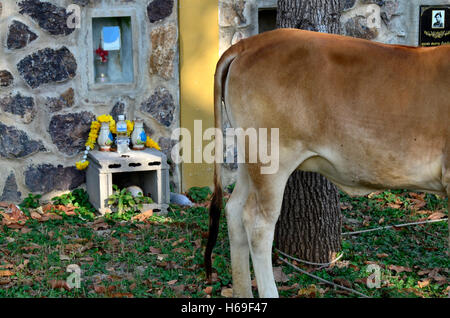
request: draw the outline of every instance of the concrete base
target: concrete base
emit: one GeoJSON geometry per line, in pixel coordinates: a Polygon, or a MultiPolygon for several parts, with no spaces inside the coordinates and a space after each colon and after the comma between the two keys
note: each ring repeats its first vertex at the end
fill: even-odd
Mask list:
{"type": "Polygon", "coordinates": [[[170,200],[169,177],[169,168],[166,157],[163,153],[156,150],[148,148],[144,150],[136,151],[131,150],[127,153],[119,154],[115,152],[102,152],[95,150],[89,152],[88,159],[90,162],[86,174],[86,186],[91,204],[102,214],[111,212],[107,202],[109,196],[113,194],[113,183],[121,189],[132,185],[136,185],[142,188],[145,196],[150,196],[155,203],[150,205],[155,214],[166,215],[170,200]]]}

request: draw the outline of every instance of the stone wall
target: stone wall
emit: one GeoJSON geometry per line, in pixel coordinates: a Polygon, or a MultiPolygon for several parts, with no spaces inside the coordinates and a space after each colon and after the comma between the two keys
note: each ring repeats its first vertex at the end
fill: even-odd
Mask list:
{"type": "MultiPolygon", "coordinates": [[[[111,113],[114,117],[124,112],[128,119],[143,118],[147,134],[161,145],[163,151],[168,155],[172,146],[170,139],[171,131],[179,126],[178,25],[177,0],[0,0],[0,199],[18,202],[31,192],[44,194],[44,200],[84,184],[86,175],[74,168],[75,162],[81,159],[81,153],[88,135],[91,121],[100,114],[111,113]],[[91,18],[110,14],[131,16],[132,23],[134,74],[134,82],[129,84],[109,85],[100,85],[93,80],[93,52],[95,44],[92,43],[91,18]],[[73,3],[79,5],[81,12],[80,28],[69,28],[66,21],[72,12],[66,8],[73,3]]],[[[172,182],[175,189],[179,187],[179,168],[172,164],[172,182]]]]}
{"type": "MultiPolygon", "coordinates": [[[[385,43],[409,45],[418,46],[419,12],[419,5],[448,4],[450,0],[437,1],[433,0],[343,0],[343,10],[341,14],[341,34],[385,43]],[[378,20],[370,23],[373,18],[378,20]]],[[[259,33],[258,25],[259,10],[276,9],[277,0],[219,0],[219,44],[220,54],[239,40],[259,33]]],[[[233,183],[236,179],[237,164],[225,164],[223,180],[225,185],[233,183]]],[[[228,121],[224,117],[224,128],[229,127],[228,121]]],[[[225,149],[230,152],[236,152],[236,149],[225,149]]]]}

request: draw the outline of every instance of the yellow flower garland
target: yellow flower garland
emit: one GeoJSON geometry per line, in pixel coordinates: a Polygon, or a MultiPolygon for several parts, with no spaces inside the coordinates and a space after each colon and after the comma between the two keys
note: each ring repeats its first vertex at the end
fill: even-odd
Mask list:
{"type": "MultiPolygon", "coordinates": [[[[110,130],[112,134],[117,134],[116,127],[116,123],[111,115],[104,114],[97,117],[97,121],[92,121],[88,139],[85,144],[86,147],[85,154],[82,161],[76,162],[75,165],[78,170],[83,170],[87,168],[89,164],[89,161],[87,161],[87,154],[89,150],[94,149],[98,136],[99,131],[102,123],[109,122],[110,130]]],[[[156,142],[149,137],[148,136],[145,145],[149,148],[154,148],[158,150],[161,150],[157,142],[156,142]]],[[[130,136],[134,128],[134,122],[126,120],[127,126],[127,135],[130,136]]]]}
{"type": "Polygon", "coordinates": [[[147,148],[155,148],[157,150],[161,150],[159,145],[149,137],[148,136],[145,144],[147,148]]]}

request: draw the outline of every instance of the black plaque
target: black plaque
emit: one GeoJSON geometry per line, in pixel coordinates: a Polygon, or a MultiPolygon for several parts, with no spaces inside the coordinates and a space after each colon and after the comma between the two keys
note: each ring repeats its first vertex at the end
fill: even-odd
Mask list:
{"type": "Polygon", "coordinates": [[[450,44],[450,5],[436,5],[432,6],[420,6],[419,29],[419,46],[437,46],[445,44],[450,44]]]}

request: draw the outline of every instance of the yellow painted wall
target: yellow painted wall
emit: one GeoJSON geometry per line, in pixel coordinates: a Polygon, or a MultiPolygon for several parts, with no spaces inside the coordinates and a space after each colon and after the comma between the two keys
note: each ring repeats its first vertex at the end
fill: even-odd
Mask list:
{"type": "MultiPolygon", "coordinates": [[[[213,88],[215,67],[219,57],[218,0],[179,0],[180,75],[180,126],[190,130],[192,137],[194,132],[194,120],[202,120],[203,130],[214,126],[213,88]]],[[[184,191],[194,186],[213,186],[213,164],[197,163],[182,163],[182,187],[184,191]]],[[[195,149],[193,140],[191,147],[192,158],[201,149],[195,149]]],[[[208,142],[203,143],[204,147],[208,142]]]]}

